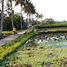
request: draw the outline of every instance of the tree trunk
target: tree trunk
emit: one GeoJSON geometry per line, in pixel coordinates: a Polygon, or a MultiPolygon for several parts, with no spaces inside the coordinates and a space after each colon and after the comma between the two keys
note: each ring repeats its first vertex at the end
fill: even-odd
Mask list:
{"type": "Polygon", "coordinates": [[[29,27],[29,14],[27,12],[27,17],[28,29],[29,27]]]}
{"type": "Polygon", "coordinates": [[[20,18],[21,26],[21,31],[22,29],[22,19],[23,21],[22,16],[22,5],[20,5],[21,7],[21,14],[20,18]]]}
{"type": "Polygon", "coordinates": [[[2,7],[1,14],[1,18],[0,29],[0,40],[2,37],[2,33],[3,27],[3,23],[4,17],[3,19],[4,15],[3,17],[4,13],[3,14],[4,10],[4,0],[2,0],[2,7]]]}
{"type": "Polygon", "coordinates": [[[13,17],[13,13],[12,4],[12,0],[11,3],[11,10],[12,14],[11,12],[11,17],[12,27],[12,31],[14,27],[13,17]]]}
{"type": "Polygon", "coordinates": [[[27,12],[27,31],[29,32],[30,31],[29,24],[29,14],[27,12]]]}
{"type": "Polygon", "coordinates": [[[34,25],[33,14],[32,15],[32,32],[34,32],[34,25]]]}

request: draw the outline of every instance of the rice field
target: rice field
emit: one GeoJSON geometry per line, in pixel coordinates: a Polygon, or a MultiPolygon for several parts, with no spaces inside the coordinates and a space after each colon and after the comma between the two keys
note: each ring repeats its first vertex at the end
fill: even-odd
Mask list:
{"type": "Polygon", "coordinates": [[[32,39],[28,41],[27,42],[24,46],[20,47],[17,51],[6,58],[1,67],[3,66],[4,67],[67,67],[67,48],[62,48],[52,47],[51,45],[51,47],[46,44],[39,44],[34,42],[34,39],[32,39]]]}

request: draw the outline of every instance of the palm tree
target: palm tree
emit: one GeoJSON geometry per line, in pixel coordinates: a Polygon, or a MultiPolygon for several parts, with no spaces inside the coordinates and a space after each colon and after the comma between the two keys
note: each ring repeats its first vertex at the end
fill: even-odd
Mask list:
{"type": "Polygon", "coordinates": [[[1,17],[1,32],[3,29],[3,25],[4,13],[4,0],[2,0],[2,6],[1,17]]]}
{"type": "Polygon", "coordinates": [[[3,17],[4,13],[4,0],[2,0],[1,3],[2,5],[1,16],[0,28],[0,40],[2,38],[2,34],[3,26],[3,19],[4,15],[3,17]]]}
{"type": "Polygon", "coordinates": [[[13,18],[14,12],[12,6],[13,5],[12,2],[13,1],[15,0],[7,0],[7,2],[8,10],[10,10],[11,12],[8,11],[9,15],[10,16],[11,16],[12,28],[13,30],[14,26],[13,18]]]}
{"type": "Polygon", "coordinates": [[[33,16],[36,12],[36,10],[33,4],[31,4],[31,8],[32,20],[32,30],[34,33],[34,23],[33,16]]]}
{"type": "Polygon", "coordinates": [[[39,15],[36,11],[36,15],[35,15],[37,19],[39,19],[39,15]]]}
{"type": "Polygon", "coordinates": [[[30,20],[29,22],[30,16],[32,16],[32,31],[33,29],[33,14],[35,14],[35,10],[33,4],[29,1],[30,2],[26,2],[26,4],[24,8],[24,12],[27,13],[28,21],[28,26],[29,28],[29,24],[30,20]]]}
{"type": "Polygon", "coordinates": [[[25,1],[27,0],[15,0],[16,2],[15,6],[16,5],[20,4],[21,9],[21,13],[20,11],[21,15],[20,17],[21,27],[21,31],[22,29],[22,19],[23,21],[22,14],[23,6],[25,5],[25,1]]]}
{"type": "Polygon", "coordinates": [[[28,2],[27,2],[23,8],[25,13],[27,14],[27,18],[28,26],[29,28],[29,24],[30,20],[29,22],[30,18],[30,14],[31,14],[30,8],[30,4],[32,3],[28,2]]]}
{"type": "Polygon", "coordinates": [[[38,20],[39,19],[41,18],[42,20],[43,15],[36,12],[36,16],[38,20]]]}
{"type": "Polygon", "coordinates": [[[44,14],[41,14],[40,13],[39,17],[42,21],[43,15],[44,14]]]}

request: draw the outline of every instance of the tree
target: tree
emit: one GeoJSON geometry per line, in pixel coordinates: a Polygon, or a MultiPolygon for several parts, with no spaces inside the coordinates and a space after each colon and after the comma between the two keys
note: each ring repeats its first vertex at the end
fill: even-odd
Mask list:
{"type": "Polygon", "coordinates": [[[33,25],[34,24],[33,19],[33,14],[35,14],[35,8],[31,2],[29,1],[27,1],[24,7],[24,12],[27,13],[28,21],[28,25],[29,27],[30,17],[31,15],[32,25],[32,32],[34,30],[33,25]]]}
{"type": "MultiPolygon", "coordinates": [[[[13,17],[15,27],[19,30],[20,28],[20,22],[21,24],[20,19],[20,15],[16,14],[14,14],[14,19],[13,17]]],[[[23,16],[22,18],[22,20],[23,24],[22,22],[23,28],[24,29],[28,28],[27,27],[26,21],[25,23],[23,16]]]]}
{"type": "Polygon", "coordinates": [[[2,34],[3,26],[3,21],[4,15],[3,17],[4,13],[4,0],[1,1],[2,8],[1,13],[0,12],[1,16],[0,19],[1,17],[0,26],[0,40],[2,38],[2,34]]]}
{"type": "Polygon", "coordinates": [[[24,7],[23,8],[24,12],[27,14],[27,18],[28,26],[29,27],[30,18],[31,12],[30,8],[31,6],[30,5],[31,3],[27,1],[24,7]]]}
{"type": "Polygon", "coordinates": [[[13,18],[14,12],[12,6],[12,1],[15,1],[13,0],[7,0],[7,2],[8,10],[10,10],[10,12],[8,11],[9,17],[10,16],[11,16],[12,28],[13,30],[14,26],[13,18]]]}
{"type": "Polygon", "coordinates": [[[39,20],[41,18],[42,20],[43,15],[38,13],[36,13],[36,16],[39,20]]]}
{"type": "MultiPolygon", "coordinates": [[[[11,17],[10,16],[6,16],[4,17],[4,21],[3,26],[4,24],[3,30],[5,31],[9,30],[8,31],[10,30],[11,32],[12,28],[11,24],[12,26],[11,21],[11,17]]],[[[19,29],[20,31],[20,15],[18,14],[14,14],[13,17],[14,25],[18,31],[19,29]]],[[[26,21],[25,23],[23,18],[23,29],[26,29],[27,27],[26,21]]]]}
{"type": "Polygon", "coordinates": [[[39,24],[39,22],[42,22],[43,14],[39,14],[37,11],[35,15],[37,19],[37,24],[39,24]]]}
{"type": "Polygon", "coordinates": [[[33,16],[36,12],[36,10],[33,4],[32,3],[31,7],[32,19],[32,30],[34,33],[34,23],[33,16]]]}
{"type": "Polygon", "coordinates": [[[12,29],[11,17],[10,16],[6,16],[5,18],[4,16],[4,19],[3,26],[4,24],[3,29],[5,31],[11,31],[12,29]]]}
{"type": "Polygon", "coordinates": [[[21,13],[20,19],[21,23],[21,31],[22,29],[22,11],[23,7],[25,4],[25,0],[15,0],[16,2],[16,4],[14,5],[16,5],[20,4],[21,10],[20,14],[21,13]]]}
{"type": "Polygon", "coordinates": [[[45,23],[47,23],[52,24],[56,22],[51,18],[47,18],[46,20],[45,18],[45,23]]]}

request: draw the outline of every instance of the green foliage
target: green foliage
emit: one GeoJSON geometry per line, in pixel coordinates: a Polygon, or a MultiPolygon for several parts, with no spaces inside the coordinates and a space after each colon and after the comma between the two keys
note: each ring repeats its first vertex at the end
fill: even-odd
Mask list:
{"type": "Polygon", "coordinates": [[[0,46],[0,60],[6,59],[4,58],[9,54],[14,51],[23,44],[32,36],[36,34],[33,33],[28,33],[24,35],[13,41],[8,44],[7,44],[4,46],[0,46]]]}
{"type": "Polygon", "coordinates": [[[52,24],[56,23],[55,22],[52,18],[48,18],[50,19],[45,19],[45,23],[52,24]]]}
{"type": "Polygon", "coordinates": [[[31,43],[32,41],[32,46],[27,46],[29,47],[24,46],[23,48],[23,44],[31,37],[37,34],[38,33],[34,33],[30,32],[32,33],[27,33],[17,39],[10,44],[6,45],[7,46],[0,47],[0,57],[1,61],[6,55],[8,55],[4,61],[3,64],[5,64],[9,61],[9,64],[11,64],[11,62],[16,62],[14,63],[20,65],[20,64],[24,67],[28,65],[32,65],[32,67],[43,67],[41,66],[48,67],[46,66],[55,67],[67,67],[67,62],[66,64],[67,60],[67,48],[61,49],[63,48],[58,48],[46,46],[46,43],[45,45],[41,44],[43,45],[36,45],[32,40],[31,43]],[[10,53],[14,51],[15,51],[14,53],[10,53]],[[8,60],[6,60],[7,58],[8,60]],[[20,49],[17,49],[18,48],[20,49]]]}
{"type": "Polygon", "coordinates": [[[13,31],[3,31],[2,33],[3,37],[5,37],[13,34],[13,31]]]}
{"type": "Polygon", "coordinates": [[[35,28],[54,28],[58,27],[56,28],[61,27],[67,27],[67,23],[57,23],[53,24],[41,24],[43,25],[40,24],[35,26],[35,28]]]}
{"type": "MultiPolygon", "coordinates": [[[[46,66],[55,67],[62,67],[63,64],[63,67],[66,67],[67,57],[67,49],[65,48],[63,49],[51,47],[45,46],[44,45],[42,49],[42,44],[41,46],[39,45],[36,47],[31,46],[33,47],[27,47],[23,48],[22,46],[19,50],[18,49],[16,53],[14,53],[6,58],[10,59],[8,60],[11,61],[13,60],[17,63],[23,65],[23,66],[24,67],[24,65],[29,64],[33,66],[31,67],[43,67],[41,66],[48,67],[46,66]]],[[[34,45],[34,44],[33,43],[33,45],[34,45]]]]}
{"type": "Polygon", "coordinates": [[[67,23],[57,23],[55,24],[44,24],[40,25],[42,24],[38,25],[35,25],[35,29],[39,31],[41,31],[52,32],[63,33],[67,32],[67,23]]]}
{"type": "Polygon", "coordinates": [[[12,29],[11,18],[9,17],[5,17],[4,19],[3,26],[3,30],[11,30],[12,29]]]}
{"type": "MultiPolygon", "coordinates": [[[[6,17],[4,18],[3,29],[4,31],[8,31],[12,30],[12,28],[11,17],[6,17]]],[[[16,14],[13,16],[14,25],[18,31],[19,30],[20,30],[21,23],[20,20],[20,16],[16,14]]],[[[28,23],[24,22],[24,19],[22,25],[23,25],[23,29],[26,29],[27,28],[27,24],[28,23]]]]}

